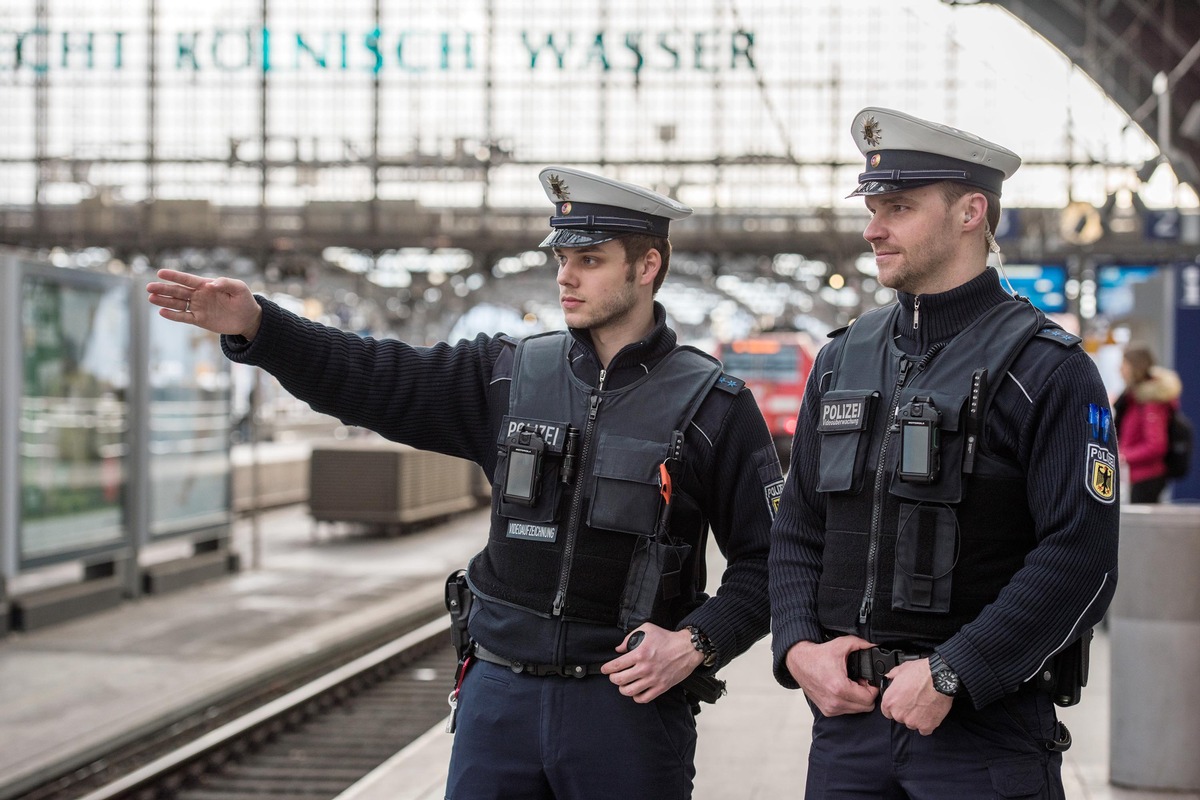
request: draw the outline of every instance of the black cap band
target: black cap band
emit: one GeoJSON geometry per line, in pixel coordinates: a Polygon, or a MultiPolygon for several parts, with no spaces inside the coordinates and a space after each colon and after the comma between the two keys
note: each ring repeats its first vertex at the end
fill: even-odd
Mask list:
{"type": "Polygon", "coordinates": [[[851,196],[882,193],[921,186],[941,181],[950,181],[967,184],[1000,195],[1004,174],[999,170],[939,154],[908,150],[880,150],[867,152],[866,171],[857,176],[860,186],[851,196]],[[882,188],[890,185],[896,185],[891,189],[882,188]]]}
{"type": "Polygon", "coordinates": [[[668,236],[669,218],[642,213],[631,209],[599,204],[569,201],[563,201],[556,204],[556,213],[550,219],[550,227],[589,231],[600,231],[612,233],[641,233],[664,237],[668,236]]]}

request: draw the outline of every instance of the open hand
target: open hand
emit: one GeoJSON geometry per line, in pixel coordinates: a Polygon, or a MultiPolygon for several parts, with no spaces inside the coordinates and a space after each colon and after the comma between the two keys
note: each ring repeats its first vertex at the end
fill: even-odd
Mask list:
{"type": "Polygon", "coordinates": [[[161,308],[159,315],[172,321],[188,323],[219,334],[238,335],[253,339],[260,325],[262,312],[249,287],[243,281],[227,278],[204,278],[193,274],[162,268],[156,273],[159,280],[147,284],[148,302],[161,308]]]}

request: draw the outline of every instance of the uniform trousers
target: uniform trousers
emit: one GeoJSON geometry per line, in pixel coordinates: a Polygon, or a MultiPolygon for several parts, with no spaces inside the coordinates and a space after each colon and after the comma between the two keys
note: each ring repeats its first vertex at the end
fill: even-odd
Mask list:
{"type": "Polygon", "coordinates": [[[928,737],[884,717],[878,707],[869,713],[825,717],[810,703],[815,717],[806,788],[806,800],[868,800],[929,800],[1006,798],[1030,798],[1061,800],[1065,797],[1061,779],[1062,754],[1048,750],[1045,743],[1054,739],[1057,720],[1050,696],[1029,685],[977,711],[966,697],[956,698],[950,714],[928,737]]]}
{"type": "Polygon", "coordinates": [[[676,687],[648,704],[640,704],[622,695],[605,674],[581,678],[526,675],[489,662],[475,661],[469,667],[459,694],[457,723],[446,792],[447,800],[609,800],[616,798],[655,800],[688,800],[692,792],[696,738],[695,718],[683,692],[676,687]]]}

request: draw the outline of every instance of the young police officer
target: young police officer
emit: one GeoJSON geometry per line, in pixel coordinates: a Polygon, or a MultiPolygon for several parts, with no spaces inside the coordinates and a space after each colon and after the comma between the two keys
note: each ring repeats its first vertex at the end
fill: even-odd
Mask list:
{"type": "Polygon", "coordinates": [[[1014,153],[967,133],[885,109],[867,107],[854,120],[852,132],[868,163],[857,190],[873,216],[864,234],[874,250],[881,284],[897,290],[898,303],[865,314],[823,349],[813,370],[797,428],[789,477],[773,531],[771,585],[774,669],[782,685],[804,690],[816,717],[806,790],[808,798],[904,798],[1062,797],[1061,754],[1070,741],[1052,706],[1076,701],[1083,644],[1112,597],[1116,576],[1118,512],[1116,443],[1104,386],[1078,339],[1049,323],[1031,304],[1006,294],[987,262],[998,220],[1001,184],[1021,163],[1014,153]]]}
{"type": "Polygon", "coordinates": [[[470,563],[467,579],[474,596],[469,628],[474,647],[459,693],[447,798],[688,798],[692,788],[696,696],[679,684],[693,673],[710,674],[768,632],[767,558],[771,517],[783,481],[769,433],[751,394],[708,356],[679,344],[654,296],[669,270],[668,224],[692,213],[689,208],[653,192],[572,169],[543,169],[540,180],[555,208],[543,246],[554,249],[560,300],[569,330],[514,340],[502,335],[425,348],[361,338],[291,315],[236,280],[204,278],[163,269],[147,289],[161,316],[221,333],[228,358],[263,367],[316,409],[400,442],[477,461],[494,484],[491,529],[486,546],[470,563]],[[716,595],[705,595],[705,537],[709,525],[728,564],[716,595]]]}

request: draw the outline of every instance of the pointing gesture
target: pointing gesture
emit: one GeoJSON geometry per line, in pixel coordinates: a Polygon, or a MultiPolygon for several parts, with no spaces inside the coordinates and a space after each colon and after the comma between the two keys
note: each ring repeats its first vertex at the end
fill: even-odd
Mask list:
{"type": "Polygon", "coordinates": [[[221,334],[241,335],[247,339],[254,339],[261,321],[261,309],[245,282],[228,278],[205,278],[188,273],[163,268],[156,273],[159,280],[147,284],[148,302],[161,308],[159,315],[166,319],[186,323],[221,334]]]}

